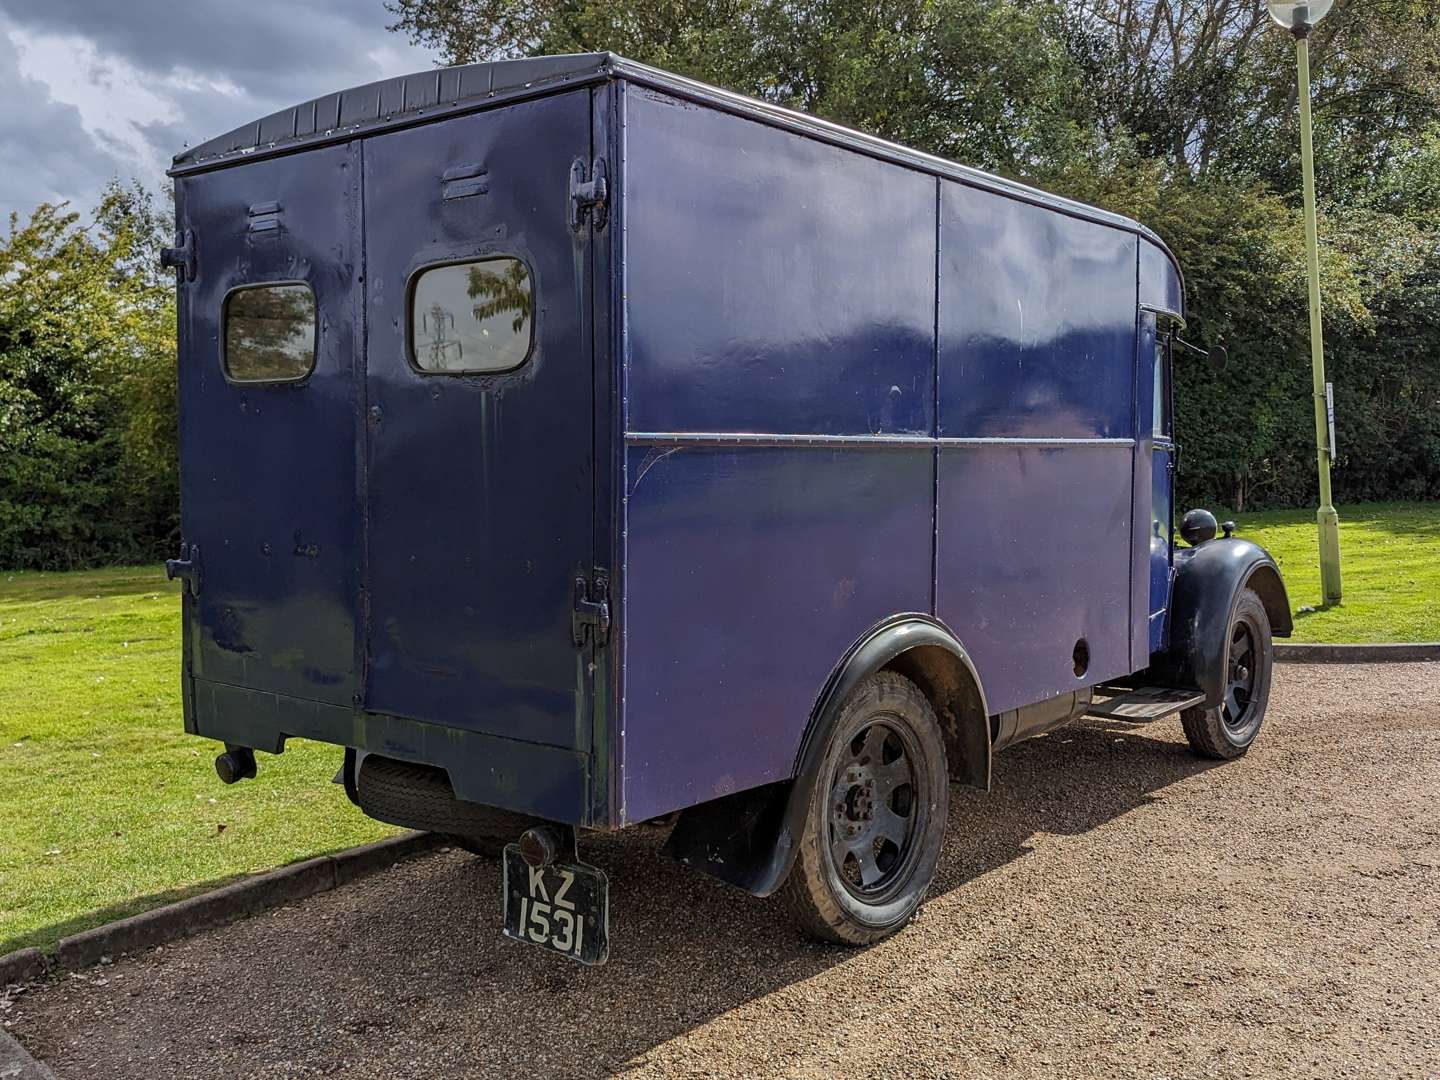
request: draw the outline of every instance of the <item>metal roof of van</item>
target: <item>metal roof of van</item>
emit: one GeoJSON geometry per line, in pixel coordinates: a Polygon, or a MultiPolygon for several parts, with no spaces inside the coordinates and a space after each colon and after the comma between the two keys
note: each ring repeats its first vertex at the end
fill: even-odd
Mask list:
{"type": "Polygon", "coordinates": [[[311,145],[346,141],[356,136],[422,123],[453,114],[476,111],[498,104],[619,77],[707,105],[799,132],[867,154],[981,187],[1074,216],[1118,227],[1142,236],[1162,248],[1180,275],[1179,263],[1161,239],[1147,227],[1126,217],[799,112],[632,61],[609,51],[474,63],[395,77],[332,93],[269,115],[177,154],[168,175],[175,176],[297,150],[311,145]]]}
{"type": "Polygon", "coordinates": [[[290,149],[302,144],[343,140],[368,129],[482,105],[498,97],[510,97],[516,91],[602,77],[612,53],[588,53],[460,65],[377,81],[326,95],[266,116],[175,155],[172,172],[188,171],[188,167],[218,164],[220,159],[254,155],[258,151],[290,149]]]}

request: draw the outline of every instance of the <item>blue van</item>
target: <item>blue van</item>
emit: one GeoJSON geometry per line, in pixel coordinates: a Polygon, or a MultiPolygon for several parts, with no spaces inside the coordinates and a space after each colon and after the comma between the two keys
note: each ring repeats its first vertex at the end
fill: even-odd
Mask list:
{"type": "Polygon", "coordinates": [[[363,812],[445,834],[505,859],[504,932],[591,962],[604,960],[608,934],[606,878],[577,857],[576,835],[662,820],[674,858],[759,896],[782,892],[805,930],[838,943],[869,944],[899,929],[919,906],[936,866],[951,781],[988,789],[995,752],[1086,714],[1140,722],[1178,713],[1194,749],[1213,758],[1241,756],[1260,730],[1271,680],[1271,637],[1292,630],[1286,590],[1270,556],[1193,510],[1174,539],[1171,367],[1186,313],[1180,269],[1162,241],[1134,221],[605,53],[473,64],[393,79],[311,100],[183,152],[173,163],[179,243],[164,254],[178,277],[183,550],[167,569],[183,581],[185,730],[224,742],[216,767],[226,782],[255,775],[255,750],[278,754],[292,736],[346,748],[340,779],[363,812]]]}

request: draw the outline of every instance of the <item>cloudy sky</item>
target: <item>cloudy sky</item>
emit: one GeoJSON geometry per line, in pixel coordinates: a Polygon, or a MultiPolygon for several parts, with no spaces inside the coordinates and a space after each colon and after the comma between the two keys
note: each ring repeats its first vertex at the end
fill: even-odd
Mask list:
{"type": "Polygon", "coordinates": [[[18,210],[24,218],[38,202],[66,199],[88,209],[108,179],[137,177],[156,190],[165,182],[164,169],[175,152],[265,114],[327,92],[432,66],[436,58],[384,28],[390,20],[381,0],[0,0],[0,216],[18,210]]]}

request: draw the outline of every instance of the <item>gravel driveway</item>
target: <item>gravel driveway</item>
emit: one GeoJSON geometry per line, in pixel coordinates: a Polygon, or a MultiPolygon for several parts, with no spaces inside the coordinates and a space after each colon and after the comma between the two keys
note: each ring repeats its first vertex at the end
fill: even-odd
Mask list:
{"type": "Polygon", "coordinates": [[[28,992],[0,1011],[9,1030],[64,1078],[582,1076],[621,1072],[659,1076],[842,1076],[1440,1077],[1440,664],[1281,667],[1264,733],[1246,759],[1218,767],[1189,755],[1175,719],[1135,730],[1086,721],[999,756],[991,796],[956,787],[938,882],[916,922],[893,939],[861,952],[822,946],[797,938],[774,903],[749,898],[667,862],[655,833],[640,830],[588,843],[585,856],[608,870],[613,888],[611,964],[593,971],[499,937],[497,864],[446,851],[263,917],[28,992]]]}

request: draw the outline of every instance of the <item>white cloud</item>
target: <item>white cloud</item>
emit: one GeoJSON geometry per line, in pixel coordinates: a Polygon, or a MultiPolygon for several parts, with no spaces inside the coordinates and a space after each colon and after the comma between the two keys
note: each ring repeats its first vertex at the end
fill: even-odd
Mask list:
{"type": "Polygon", "coordinates": [[[146,139],[141,125],[177,121],[181,115],[180,106],[161,92],[164,87],[148,83],[142,74],[120,57],[102,56],[93,44],[80,37],[30,33],[14,27],[7,34],[17,56],[20,74],[45,88],[51,100],[75,108],[83,129],[122,165],[138,173],[148,184],[156,184],[165,167],[165,160],[146,139]]]}
{"type": "Polygon", "coordinates": [[[92,0],[0,0],[0,173],[0,215],[16,209],[24,216],[41,200],[70,199],[79,208],[91,207],[108,178],[133,176],[157,190],[168,183],[163,173],[173,153],[306,98],[429,66],[433,56],[385,30],[386,14],[378,0],[373,5],[347,0],[315,0],[300,19],[292,0],[189,0],[179,8],[170,0],[129,0],[124,4],[95,6],[92,0]]]}

